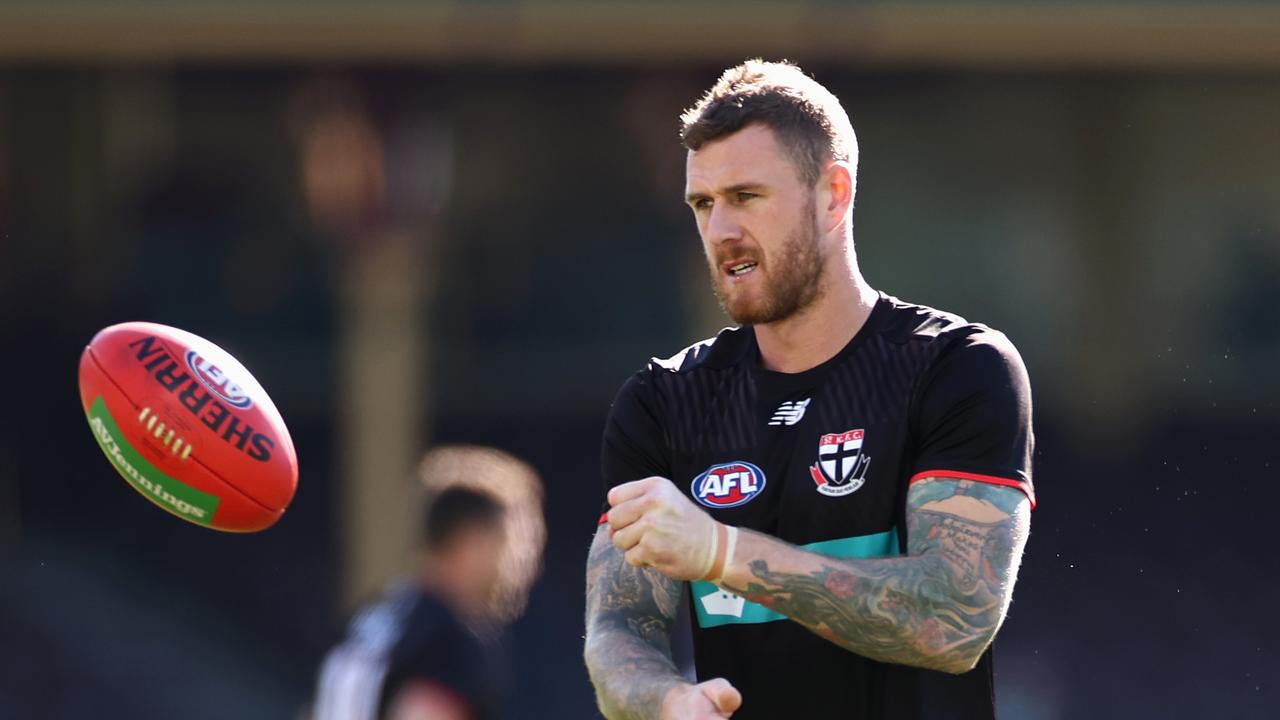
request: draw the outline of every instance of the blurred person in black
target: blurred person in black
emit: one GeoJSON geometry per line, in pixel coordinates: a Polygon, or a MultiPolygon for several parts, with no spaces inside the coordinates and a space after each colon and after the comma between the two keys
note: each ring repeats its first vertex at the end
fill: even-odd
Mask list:
{"type": "Polygon", "coordinates": [[[753,718],[984,719],[994,717],[991,644],[1007,613],[1034,503],[1030,388],[1021,358],[1004,334],[951,314],[899,300],[871,288],[858,269],[852,233],[857,153],[854,131],[836,97],[792,64],[751,61],[730,69],[682,119],[687,158],[686,193],[709,261],[713,288],[727,314],[739,324],[666,360],[654,359],[621,387],[605,427],[602,460],[606,503],[588,560],[585,658],[602,712],[609,718],[753,718]],[[671,660],[671,633],[682,591],[688,587],[696,682],[683,678],[671,660]]]}
{"type": "MultiPolygon", "coordinates": [[[[490,448],[448,447],[429,452],[421,467],[426,491],[418,559],[410,577],[395,581],[381,599],[355,615],[345,640],[328,653],[322,666],[313,713],[313,720],[481,720],[502,717],[509,672],[500,641],[502,625],[513,617],[506,568],[513,542],[536,545],[531,564],[537,565],[541,552],[540,489],[532,470],[515,458],[490,448]],[[509,503],[529,500],[534,487],[535,502],[525,502],[539,518],[534,533],[513,518],[523,513],[510,510],[509,503]]],[[[518,575],[531,581],[532,571],[518,575]]]]}

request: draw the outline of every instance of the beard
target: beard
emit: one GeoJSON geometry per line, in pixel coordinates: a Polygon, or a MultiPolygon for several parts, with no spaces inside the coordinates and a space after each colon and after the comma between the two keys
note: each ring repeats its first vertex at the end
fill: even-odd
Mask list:
{"type": "Polygon", "coordinates": [[[737,256],[733,247],[726,247],[711,262],[712,288],[722,308],[734,322],[740,325],[765,324],[787,319],[808,307],[820,298],[822,290],[820,281],[824,264],[819,245],[817,222],[811,214],[805,212],[805,219],[787,237],[775,256],[758,259],[756,273],[765,272],[761,297],[752,298],[744,293],[734,296],[732,282],[721,270],[723,259],[737,256]]]}

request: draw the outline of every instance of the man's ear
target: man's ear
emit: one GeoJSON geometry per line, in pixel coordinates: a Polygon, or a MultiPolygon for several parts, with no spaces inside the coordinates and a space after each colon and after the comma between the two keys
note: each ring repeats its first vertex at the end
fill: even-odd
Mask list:
{"type": "Polygon", "coordinates": [[[827,167],[821,180],[825,193],[826,206],[822,209],[829,217],[829,227],[833,227],[845,218],[853,204],[855,192],[855,182],[852,169],[848,163],[843,161],[832,161],[827,167]]]}

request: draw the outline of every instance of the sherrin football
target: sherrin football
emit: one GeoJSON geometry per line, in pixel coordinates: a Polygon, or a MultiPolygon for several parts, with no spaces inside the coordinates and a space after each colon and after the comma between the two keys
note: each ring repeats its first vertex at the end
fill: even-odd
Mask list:
{"type": "Polygon", "coordinates": [[[298,470],[295,451],[284,422],[264,390],[238,361],[213,343],[185,331],[154,323],[130,322],[105,328],[94,337],[81,356],[78,379],[82,401],[93,435],[113,467],[143,496],[174,515],[204,527],[233,532],[265,530],[279,519],[295,494],[298,470]]]}

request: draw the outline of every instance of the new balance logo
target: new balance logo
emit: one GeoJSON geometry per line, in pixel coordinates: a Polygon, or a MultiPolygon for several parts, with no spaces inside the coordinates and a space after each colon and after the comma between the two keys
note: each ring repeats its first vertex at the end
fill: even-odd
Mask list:
{"type": "Polygon", "coordinates": [[[774,426],[779,426],[781,425],[792,426],[799,423],[812,399],[808,398],[798,401],[784,401],[778,408],[767,425],[774,426]]]}

